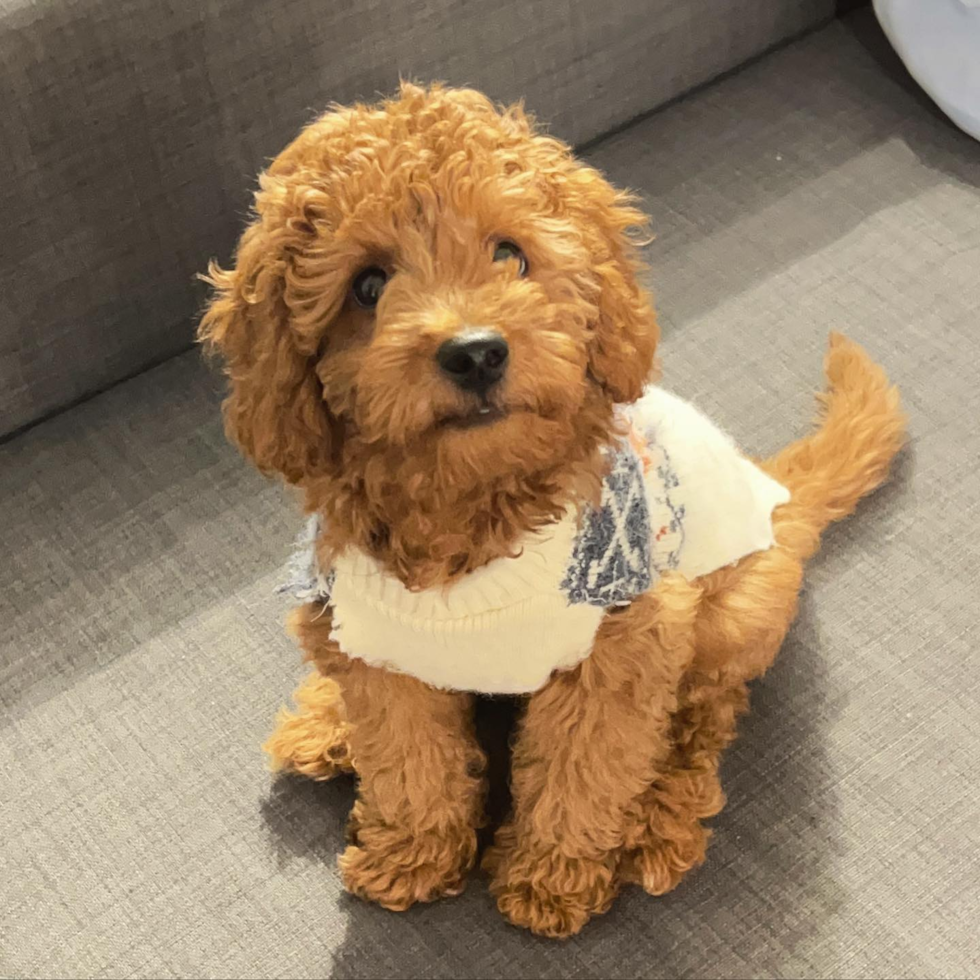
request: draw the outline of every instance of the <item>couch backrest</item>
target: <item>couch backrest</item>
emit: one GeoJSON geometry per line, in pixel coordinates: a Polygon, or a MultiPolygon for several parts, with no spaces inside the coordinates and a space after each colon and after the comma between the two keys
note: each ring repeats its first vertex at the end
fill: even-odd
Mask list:
{"type": "Polygon", "coordinates": [[[399,76],[477,86],[502,102],[522,98],[557,134],[577,144],[607,131],[831,15],[834,0],[464,0],[168,0],[4,0],[0,21],[0,70],[6,95],[0,128],[0,436],[187,347],[205,291],[192,279],[212,255],[227,259],[247,213],[256,173],[298,129],[331,101],[348,101],[394,90],[399,76]]]}

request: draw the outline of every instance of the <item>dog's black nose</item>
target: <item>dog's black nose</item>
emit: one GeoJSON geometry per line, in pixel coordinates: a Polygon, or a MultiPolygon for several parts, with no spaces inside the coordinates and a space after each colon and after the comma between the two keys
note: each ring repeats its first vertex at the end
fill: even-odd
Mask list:
{"type": "Polygon", "coordinates": [[[508,346],[503,337],[492,331],[481,330],[477,331],[467,331],[443,343],[438,350],[436,359],[442,371],[462,390],[484,395],[505,373],[509,352],[508,346]]]}

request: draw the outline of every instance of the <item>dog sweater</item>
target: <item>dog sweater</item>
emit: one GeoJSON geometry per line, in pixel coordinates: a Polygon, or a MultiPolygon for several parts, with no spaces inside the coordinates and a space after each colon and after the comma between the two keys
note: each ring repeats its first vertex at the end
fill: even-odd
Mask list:
{"type": "Polygon", "coordinates": [[[495,559],[449,586],[412,592],[365,553],[353,549],[337,558],[330,570],[318,569],[315,554],[318,519],[312,517],[285,590],[303,600],[329,603],[332,613],[332,637],[346,654],[373,665],[415,676],[434,687],[491,694],[526,694],[543,686],[554,671],[572,669],[589,655],[599,624],[608,609],[628,604],[671,570],[693,579],[773,546],[772,511],[789,500],[789,492],[743,456],[729,437],[690,404],[656,386],[624,411],[629,434],[608,451],[611,460],[598,507],[573,508],[558,521],[523,538],[514,557],[495,559]]]}

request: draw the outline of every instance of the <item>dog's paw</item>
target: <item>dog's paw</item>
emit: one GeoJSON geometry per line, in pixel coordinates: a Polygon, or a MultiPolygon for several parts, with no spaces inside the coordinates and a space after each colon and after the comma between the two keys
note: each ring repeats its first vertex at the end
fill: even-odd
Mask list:
{"type": "Polygon", "coordinates": [[[496,897],[499,910],[509,922],[539,935],[551,938],[567,938],[579,932],[591,917],[608,911],[616,894],[617,882],[612,854],[605,860],[566,857],[554,849],[537,849],[529,847],[508,848],[499,846],[489,850],[483,866],[493,875],[491,890],[496,897]]]}
{"type": "Polygon", "coordinates": [[[475,832],[469,830],[466,841],[455,840],[430,834],[387,842],[375,840],[367,844],[365,838],[378,836],[361,825],[355,832],[355,842],[349,845],[339,861],[345,887],[352,893],[392,911],[404,911],[417,902],[428,902],[461,894],[465,887],[465,877],[473,862],[476,843],[475,832]]]}
{"type": "Polygon", "coordinates": [[[263,746],[273,771],[291,772],[317,780],[329,779],[343,772],[353,772],[354,765],[349,746],[350,727],[343,717],[339,688],[335,682],[327,678],[311,675],[294,694],[298,709],[294,712],[284,708],[277,715],[276,728],[263,746]]]}
{"type": "Polygon", "coordinates": [[[328,780],[340,774],[354,772],[354,767],[347,740],[347,726],[313,729],[304,718],[280,718],[277,728],[263,746],[263,750],[268,754],[271,771],[292,773],[316,780],[328,780]]]}
{"type": "Polygon", "coordinates": [[[496,891],[498,909],[510,923],[516,926],[529,929],[534,934],[549,938],[568,938],[578,933],[595,913],[584,905],[576,896],[556,895],[528,882],[507,884],[496,891]]]}
{"type": "MultiPolygon", "coordinates": [[[[301,704],[301,710],[293,712],[283,708],[276,717],[276,728],[262,747],[269,759],[269,767],[274,772],[289,772],[312,779],[331,779],[341,772],[354,772],[354,761],[351,757],[349,742],[350,726],[339,715],[330,702],[313,710],[309,704],[301,704]]],[[[319,678],[321,683],[326,684],[326,678],[319,678]]]]}
{"type": "Polygon", "coordinates": [[[648,833],[630,849],[624,857],[622,872],[624,881],[639,885],[650,895],[661,896],[674,889],[690,870],[703,863],[710,832],[695,821],[684,828],[684,833],[665,840],[648,833]]]}

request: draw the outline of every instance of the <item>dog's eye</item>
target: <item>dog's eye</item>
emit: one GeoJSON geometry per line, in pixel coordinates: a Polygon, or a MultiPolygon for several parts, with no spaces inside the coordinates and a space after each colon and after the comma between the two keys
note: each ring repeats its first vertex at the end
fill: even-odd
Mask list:
{"type": "Polygon", "coordinates": [[[518,245],[511,241],[507,240],[503,240],[497,243],[493,255],[493,260],[496,262],[500,261],[517,260],[519,264],[519,275],[526,276],[528,269],[528,265],[526,257],[518,245]]]}
{"type": "Polygon", "coordinates": [[[377,306],[384,288],[388,279],[387,273],[381,268],[373,266],[361,271],[354,279],[352,285],[352,292],[355,300],[362,308],[371,309],[377,306]]]}

